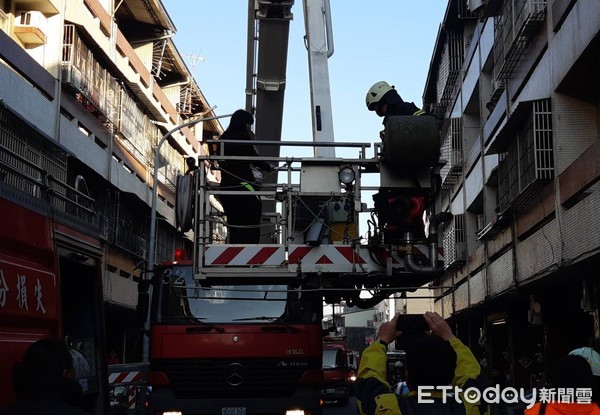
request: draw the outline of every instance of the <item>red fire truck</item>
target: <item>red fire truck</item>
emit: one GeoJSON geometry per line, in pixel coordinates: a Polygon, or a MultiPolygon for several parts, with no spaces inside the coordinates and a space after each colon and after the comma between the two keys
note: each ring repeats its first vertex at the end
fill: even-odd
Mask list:
{"type": "Polygon", "coordinates": [[[3,354],[0,363],[0,408],[15,399],[11,383],[11,372],[15,363],[21,360],[27,347],[40,338],[49,337],[68,339],[71,347],[86,360],[80,366],[84,369],[76,374],[83,389],[85,404],[93,413],[103,413],[106,409],[106,367],[104,363],[104,353],[102,299],[99,258],[94,256],[99,250],[99,242],[53,220],[46,209],[45,203],[21,193],[11,201],[18,191],[2,183],[0,202],[1,219],[0,224],[0,348],[3,354]]]}
{"type": "Polygon", "coordinates": [[[261,279],[260,271],[255,272],[255,276],[244,280],[228,279],[204,281],[195,278],[190,260],[161,264],[156,271],[152,286],[153,294],[151,321],[150,369],[147,380],[152,389],[149,398],[149,414],[163,413],[175,408],[182,413],[246,414],[261,413],[285,414],[295,410],[302,410],[307,414],[320,414],[319,397],[321,385],[321,340],[322,299],[318,293],[305,293],[281,281],[268,282],[261,279]]]}
{"type": "Polygon", "coordinates": [[[350,381],[349,376],[350,368],[348,364],[348,350],[343,342],[326,341],[323,343],[323,377],[324,379],[322,391],[322,398],[325,404],[332,403],[337,404],[344,407],[348,402],[350,394],[350,381]]]}

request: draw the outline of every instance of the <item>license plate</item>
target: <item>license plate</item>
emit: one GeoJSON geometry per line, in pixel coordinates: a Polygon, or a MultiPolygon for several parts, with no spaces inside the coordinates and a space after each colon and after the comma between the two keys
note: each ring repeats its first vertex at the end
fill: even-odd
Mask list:
{"type": "Polygon", "coordinates": [[[244,407],[226,407],[222,408],[222,415],[246,415],[246,408],[244,407]]]}

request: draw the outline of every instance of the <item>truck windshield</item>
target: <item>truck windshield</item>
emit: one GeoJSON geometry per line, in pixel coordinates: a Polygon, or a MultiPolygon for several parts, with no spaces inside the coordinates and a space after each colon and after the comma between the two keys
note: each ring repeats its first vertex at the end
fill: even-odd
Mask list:
{"type": "Polygon", "coordinates": [[[344,367],[344,358],[341,351],[336,349],[323,349],[323,362],[322,369],[330,369],[344,367]]]}
{"type": "Polygon", "coordinates": [[[162,273],[160,293],[161,298],[159,316],[162,323],[179,324],[187,324],[195,320],[201,323],[227,323],[236,322],[268,324],[272,322],[291,322],[299,318],[291,315],[288,303],[298,298],[297,294],[287,292],[287,285],[216,285],[204,286],[193,278],[191,266],[165,268],[162,273]]]}

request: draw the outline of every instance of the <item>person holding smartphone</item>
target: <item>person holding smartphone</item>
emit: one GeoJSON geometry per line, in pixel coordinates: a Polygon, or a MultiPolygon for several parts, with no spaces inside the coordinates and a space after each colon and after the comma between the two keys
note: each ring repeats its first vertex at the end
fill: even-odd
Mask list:
{"type": "Polygon", "coordinates": [[[442,391],[435,390],[427,395],[427,402],[421,402],[418,392],[419,387],[434,388],[441,386],[463,386],[468,380],[478,378],[481,369],[477,360],[469,349],[455,336],[446,321],[436,312],[426,312],[423,316],[430,333],[424,331],[421,335],[413,336],[406,346],[406,370],[407,382],[410,392],[403,396],[395,395],[386,381],[386,353],[388,345],[403,334],[397,330],[398,315],[388,322],[382,324],[378,331],[376,341],[365,350],[361,359],[355,390],[359,412],[366,415],[393,414],[412,415],[417,413],[459,415],[480,415],[478,406],[463,400],[460,404],[454,399],[443,399],[442,391]]]}

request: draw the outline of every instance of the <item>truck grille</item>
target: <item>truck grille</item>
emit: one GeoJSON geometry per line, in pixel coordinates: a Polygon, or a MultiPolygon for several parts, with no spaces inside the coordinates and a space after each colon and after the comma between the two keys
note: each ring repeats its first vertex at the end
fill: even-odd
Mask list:
{"type": "Polygon", "coordinates": [[[191,398],[207,398],[214,399],[234,397],[238,398],[251,397],[280,397],[291,396],[296,391],[298,382],[303,373],[309,369],[317,370],[321,367],[318,361],[304,361],[283,359],[255,360],[179,359],[167,359],[153,362],[150,369],[165,372],[169,377],[175,396],[180,399],[191,398]]]}

